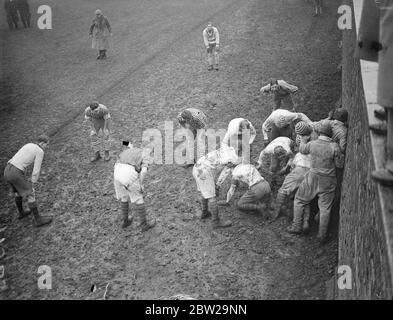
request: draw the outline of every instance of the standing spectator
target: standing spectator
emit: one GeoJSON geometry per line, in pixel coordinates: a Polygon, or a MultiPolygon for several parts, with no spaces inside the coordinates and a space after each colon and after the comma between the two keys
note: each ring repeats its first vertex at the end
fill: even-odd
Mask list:
{"type": "Polygon", "coordinates": [[[25,28],[29,27],[30,29],[30,17],[31,17],[29,5],[27,0],[16,0],[17,8],[23,24],[25,28]]]}
{"type": "Polygon", "coordinates": [[[47,224],[52,221],[52,217],[41,216],[38,211],[36,202],[34,185],[38,182],[45,149],[49,143],[49,137],[43,135],[38,137],[37,143],[29,143],[25,145],[15,154],[13,158],[9,160],[4,171],[4,178],[11,186],[15,194],[15,203],[19,214],[18,218],[22,219],[32,213],[33,215],[35,227],[39,227],[47,224]],[[25,174],[27,168],[34,163],[31,179],[31,182],[26,179],[25,174]],[[27,200],[30,211],[24,211],[23,206],[23,199],[27,200]]]}
{"type": "Polygon", "coordinates": [[[109,48],[109,38],[112,34],[112,30],[108,20],[102,13],[99,9],[95,11],[95,17],[92,24],[90,28],[90,37],[92,37],[92,48],[98,50],[98,54],[97,59],[106,59],[106,52],[109,48]]]}
{"type": "Polygon", "coordinates": [[[15,0],[5,0],[4,5],[6,14],[7,22],[9,26],[10,30],[15,29],[13,28],[18,29],[18,21],[19,21],[17,9],[17,5],[15,0]]]}
{"type": "Polygon", "coordinates": [[[285,108],[289,110],[295,111],[295,107],[292,98],[292,94],[298,91],[298,87],[290,84],[283,80],[278,80],[272,78],[267,85],[263,86],[260,90],[260,92],[265,93],[274,93],[274,99],[275,105],[274,110],[282,108],[285,108]]]}
{"type": "Polygon", "coordinates": [[[208,69],[209,71],[213,70],[213,68],[218,71],[219,70],[218,66],[219,62],[219,47],[220,43],[219,38],[219,33],[216,27],[213,26],[211,22],[209,22],[207,26],[203,31],[203,38],[205,46],[207,51],[208,69]]]}

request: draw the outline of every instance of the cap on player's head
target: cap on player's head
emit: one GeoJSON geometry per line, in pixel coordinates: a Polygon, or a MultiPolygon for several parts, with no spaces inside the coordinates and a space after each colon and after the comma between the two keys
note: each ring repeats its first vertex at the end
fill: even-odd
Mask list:
{"type": "Polygon", "coordinates": [[[99,107],[99,103],[96,101],[92,101],[94,102],[89,103],[89,106],[91,110],[94,110],[98,108],[99,107]]]}
{"type": "Polygon", "coordinates": [[[102,11],[100,9],[96,9],[98,10],[95,10],[95,15],[98,16],[102,15],[102,11]]]}

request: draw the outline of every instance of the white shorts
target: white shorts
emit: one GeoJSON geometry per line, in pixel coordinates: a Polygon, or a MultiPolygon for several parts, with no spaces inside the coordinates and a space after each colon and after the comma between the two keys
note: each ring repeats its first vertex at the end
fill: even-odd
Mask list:
{"type": "Polygon", "coordinates": [[[200,166],[195,165],[193,169],[193,176],[196,182],[198,191],[201,193],[203,198],[206,199],[214,198],[216,196],[215,185],[215,181],[214,176],[212,171],[207,168],[200,166]]]}
{"type": "Polygon", "coordinates": [[[136,171],[134,167],[128,164],[116,163],[114,169],[114,185],[117,199],[120,200],[125,197],[129,197],[131,203],[139,203],[139,204],[143,203],[143,194],[141,190],[140,180],[139,179],[139,175],[136,171]]]}

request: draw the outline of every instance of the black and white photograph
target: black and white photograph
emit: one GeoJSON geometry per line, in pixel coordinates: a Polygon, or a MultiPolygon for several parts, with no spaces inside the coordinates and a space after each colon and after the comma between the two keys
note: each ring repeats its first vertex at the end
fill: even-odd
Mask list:
{"type": "Polygon", "coordinates": [[[393,0],[0,0],[0,195],[0,300],[114,300],[143,302],[136,307],[141,318],[181,318],[185,316],[250,316],[253,302],[272,300],[393,300],[393,0]]]}

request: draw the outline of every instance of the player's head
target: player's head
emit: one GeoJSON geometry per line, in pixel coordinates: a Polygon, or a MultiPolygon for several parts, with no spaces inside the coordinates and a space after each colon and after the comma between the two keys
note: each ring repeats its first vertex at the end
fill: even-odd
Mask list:
{"type": "Polygon", "coordinates": [[[295,130],[296,134],[300,135],[301,136],[310,135],[312,133],[312,129],[310,125],[309,125],[304,121],[299,121],[295,126],[295,130]]]}
{"type": "Polygon", "coordinates": [[[95,12],[96,17],[101,17],[102,15],[102,11],[99,9],[98,8],[95,12]]]}
{"type": "Polygon", "coordinates": [[[88,107],[89,106],[91,110],[94,110],[98,108],[99,107],[99,103],[96,101],[92,101],[94,102],[89,103],[88,107]]]}
{"type": "Polygon", "coordinates": [[[335,110],[334,109],[333,115],[333,119],[336,120],[340,121],[344,123],[346,123],[348,120],[348,111],[344,108],[339,108],[335,110]]]}
{"type": "Polygon", "coordinates": [[[270,88],[272,91],[276,91],[278,87],[278,80],[274,78],[270,78],[269,80],[270,88]]]}
{"type": "Polygon", "coordinates": [[[38,135],[37,141],[36,141],[39,146],[43,149],[47,148],[47,147],[49,144],[50,139],[49,138],[47,135],[40,135],[39,137],[38,135]]]}
{"type": "Polygon", "coordinates": [[[332,128],[330,123],[329,120],[323,120],[320,125],[319,128],[319,134],[325,136],[326,136],[330,138],[332,137],[332,128]]]}

